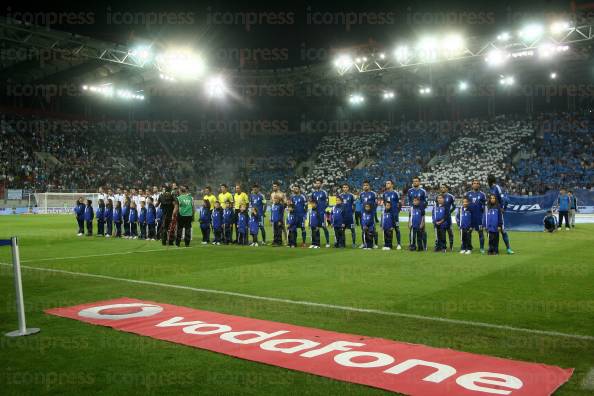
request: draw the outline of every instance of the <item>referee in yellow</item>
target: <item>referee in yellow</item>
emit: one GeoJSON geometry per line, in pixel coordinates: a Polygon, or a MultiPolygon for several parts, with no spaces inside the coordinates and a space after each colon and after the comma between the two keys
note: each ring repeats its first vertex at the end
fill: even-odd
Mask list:
{"type": "Polygon", "coordinates": [[[249,206],[249,199],[246,193],[242,191],[241,185],[238,182],[235,187],[235,192],[233,196],[235,219],[234,219],[236,234],[235,239],[235,243],[237,243],[239,234],[237,227],[237,222],[241,206],[244,205],[247,209],[249,206]]]}
{"type": "Polygon", "coordinates": [[[219,203],[220,203],[222,207],[226,207],[226,201],[233,202],[233,196],[228,190],[228,186],[225,184],[221,184],[220,187],[218,197],[219,203]]]}
{"type": "Polygon", "coordinates": [[[214,208],[214,205],[217,200],[217,198],[212,192],[212,190],[210,186],[206,186],[204,189],[204,192],[203,201],[207,201],[210,203],[210,207],[211,209],[214,208]]]}

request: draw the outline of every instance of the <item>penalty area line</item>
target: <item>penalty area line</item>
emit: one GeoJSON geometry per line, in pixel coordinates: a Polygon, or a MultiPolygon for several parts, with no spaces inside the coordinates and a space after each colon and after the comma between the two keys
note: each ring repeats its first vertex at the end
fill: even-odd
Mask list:
{"type": "MultiPolygon", "coordinates": [[[[142,280],[130,279],[104,275],[47,268],[35,267],[23,265],[22,268],[34,271],[39,271],[114,281],[153,286],[197,292],[202,293],[223,295],[256,300],[304,306],[335,310],[404,318],[458,325],[470,326],[537,335],[555,337],[594,341],[594,336],[574,334],[552,331],[525,328],[481,322],[446,318],[380,310],[345,306],[330,304],[263,296],[253,295],[243,293],[171,284],[142,280]]],[[[12,266],[12,264],[6,263],[0,263],[0,265],[7,266],[12,266]]]]}

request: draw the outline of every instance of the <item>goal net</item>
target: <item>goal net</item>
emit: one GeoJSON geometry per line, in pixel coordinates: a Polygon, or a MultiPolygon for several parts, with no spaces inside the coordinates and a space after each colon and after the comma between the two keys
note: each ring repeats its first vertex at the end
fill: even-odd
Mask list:
{"type": "Polygon", "coordinates": [[[34,194],[37,205],[38,212],[43,214],[54,213],[66,213],[70,214],[73,213],[73,209],[78,198],[82,197],[86,200],[88,199],[92,200],[94,208],[98,206],[97,205],[99,194],[95,193],[80,192],[78,193],[36,193],[34,194]]]}

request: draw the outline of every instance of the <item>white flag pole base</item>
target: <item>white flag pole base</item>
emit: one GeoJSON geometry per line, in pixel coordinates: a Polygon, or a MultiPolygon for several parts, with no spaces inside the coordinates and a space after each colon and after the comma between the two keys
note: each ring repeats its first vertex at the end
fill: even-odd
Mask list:
{"type": "Polygon", "coordinates": [[[23,332],[19,331],[21,330],[16,330],[5,334],[5,336],[10,337],[15,337],[32,335],[40,332],[40,328],[28,328],[23,332]]]}

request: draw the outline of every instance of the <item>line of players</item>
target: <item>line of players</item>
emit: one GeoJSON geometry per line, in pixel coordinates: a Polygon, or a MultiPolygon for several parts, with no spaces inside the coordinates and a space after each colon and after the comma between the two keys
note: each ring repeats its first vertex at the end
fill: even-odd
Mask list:
{"type": "MultiPolygon", "coordinates": [[[[324,234],[326,247],[330,247],[330,235],[328,225],[333,226],[335,236],[334,247],[345,247],[346,231],[350,229],[353,247],[356,247],[356,224],[361,226],[363,243],[360,247],[364,249],[378,248],[378,232],[376,224],[383,230],[384,250],[391,250],[396,236],[396,249],[401,250],[401,237],[399,215],[402,208],[402,201],[391,180],[386,181],[385,190],[381,197],[384,207],[379,221],[377,217],[378,196],[370,187],[369,182],[365,181],[357,199],[351,192],[348,184],[343,184],[333,207],[329,209],[329,195],[322,187],[322,180],[316,180],[309,198],[302,193],[299,186],[293,186],[291,195],[287,197],[280,189],[280,184],[275,182],[272,186],[270,214],[274,233],[272,246],[282,246],[284,238],[290,247],[297,247],[297,230],[301,230],[302,246],[306,246],[307,235],[306,224],[311,233],[311,248],[320,248],[320,232],[324,234]]],[[[132,190],[130,196],[120,191],[104,193],[100,188],[99,210],[93,214],[92,202],[78,202],[75,211],[79,226],[79,235],[83,235],[85,222],[87,227],[87,235],[92,235],[92,218],[97,217],[98,234],[155,240],[162,239],[163,212],[159,200],[161,193],[154,186],[152,193],[132,190]]],[[[214,235],[213,244],[248,243],[248,236],[252,237],[251,246],[258,246],[258,233],[262,234],[262,242],[267,242],[264,224],[267,202],[257,185],[253,186],[249,197],[237,184],[234,195],[230,193],[227,186],[222,183],[218,196],[214,195],[209,187],[205,188],[204,205],[199,210],[199,221],[203,244],[210,243],[211,230],[214,235]]],[[[458,211],[456,217],[462,244],[461,253],[471,254],[472,248],[472,230],[479,234],[480,251],[485,252],[484,228],[489,234],[489,253],[498,253],[499,233],[501,233],[509,254],[513,254],[503,222],[503,212],[505,208],[505,196],[493,176],[489,176],[490,194],[489,199],[480,189],[480,182],[476,179],[472,181],[472,189],[465,194],[462,207],[458,211]]],[[[414,250],[427,250],[427,234],[425,228],[425,210],[427,206],[427,193],[421,186],[420,178],[415,177],[407,193],[409,207],[409,249],[414,250]]],[[[455,197],[448,192],[447,186],[442,186],[432,213],[432,218],[436,236],[435,251],[447,251],[446,234],[449,241],[449,249],[453,251],[454,237],[451,216],[456,210],[455,197]]],[[[178,189],[173,183],[173,192],[178,189]]]]}

